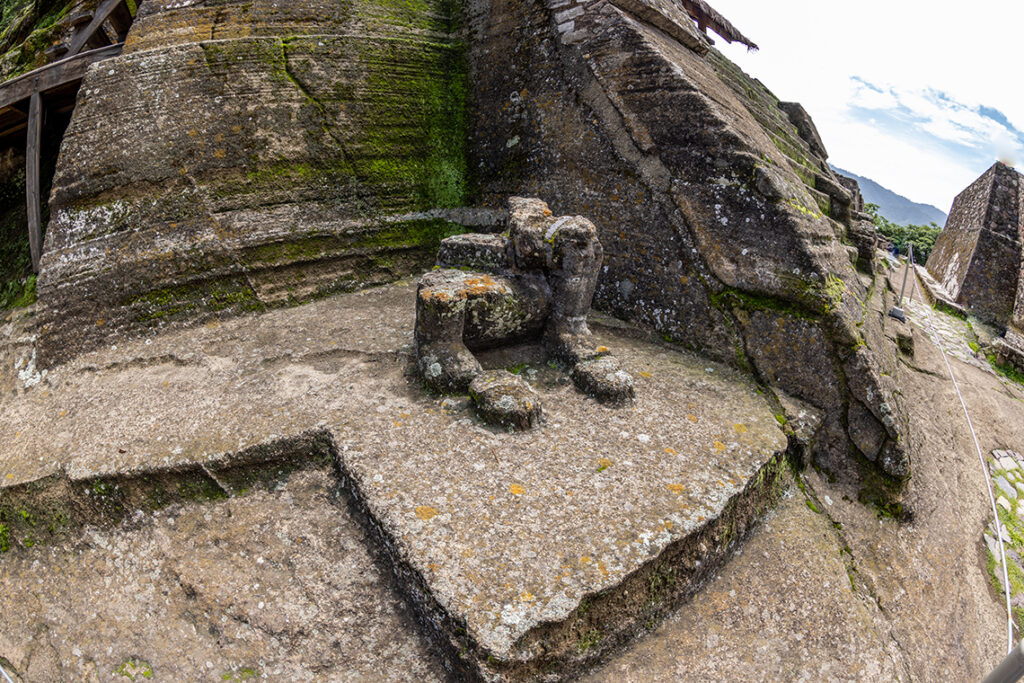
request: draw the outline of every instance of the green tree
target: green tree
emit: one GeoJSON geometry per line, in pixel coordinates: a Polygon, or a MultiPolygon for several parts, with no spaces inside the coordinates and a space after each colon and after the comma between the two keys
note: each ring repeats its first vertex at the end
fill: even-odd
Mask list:
{"type": "Polygon", "coordinates": [[[915,262],[924,263],[934,247],[935,242],[942,228],[933,222],[928,225],[900,225],[892,222],[880,214],[878,205],[869,203],[865,205],[865,211],[871,215],[876,230],[890,241],[902,255],[907,253],[910,245],[914,246],[915,262]]]}

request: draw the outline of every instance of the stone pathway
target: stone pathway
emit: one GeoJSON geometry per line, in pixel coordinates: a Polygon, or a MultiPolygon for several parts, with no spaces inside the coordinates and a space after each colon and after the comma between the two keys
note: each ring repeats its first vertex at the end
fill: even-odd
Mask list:
{"type": "Polygon", "coordinates": [[[983,370],[998,377],[1005,382],[1010,381],[997,373],[980,352],[975,352],[971,347],[971,343],[976,344],[975,336],[968,323],[955,317],[934,309],[926,303],[922,303],[919,294],[912,299],[905,299],[903,305],[908,320],[911,324],[925,332],[933,343],[941,346],[950,357],[983,370]],[[931,325],[934,329],[934,335],[929,324],[929,315],[931,325]]]}
{"type": "MultiPolygon", "coordinates": [[[[1000,519],[1003,526],[1003,538],[1007,562],[1007,572],[1011,593],[1011,603],[1018,630],[1024,621],[1024,555],[1024,456],[1012,451],[994,450],[989,459],[989,469],[1000,519]]],[[[994,521],[987,527],[984,538],[988,554],[988,567],[994,583],[999,591],[1003,592],[1003,573],[1000,553],[996,539],[996,532],[994,521]]]]}

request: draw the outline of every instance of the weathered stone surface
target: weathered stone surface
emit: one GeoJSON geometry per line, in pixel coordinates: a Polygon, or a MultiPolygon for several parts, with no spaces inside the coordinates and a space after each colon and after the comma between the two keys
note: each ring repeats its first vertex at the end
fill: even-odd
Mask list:
{"type": "Polygon", "coordinates": [[[955,199],[944,230],[940,234],[927,263],[927,268],[953,300],[983,320],[1006,326],[1013,315],[1014,303],[1021,271],[1021,222],[1024,217],[1024,190],[1019,172],[998,161],[955,199]]]}
{"type": "Polygon", "coordinates": [[[860,402],[856,401],[851,404],[848,413],[849,432],[854,445],[870,460],[877,460],[878,455],[886,439],[886,430],[860,402]]]}
{"type": "Polygon", "coordinates": [[[316,680],[441,681],[444,674],[427,650],[404,606],[368,553],[362,532],[335,498],[336,481],[328,471],[316,470],[294,474],[286,484],[239,498],[175,505],[153,512],[140,510],[129,525],[89,527],[82,535],[59,545],[6,552],[0,564],[0,652],[9,673],[25,681],[90,680],[128,680],[123,674],[136,674],[135,680],[316,680]]]}
{"type": "Polygon", "coordinates": [[[440,239],[463,228],[420,212],[465,203],[465,64],[452,24],[454,7],[439,0],[397,8],[374,1],[281,3],[268,0],[186,3],[157,0],[143,3],[123,55],[90,72],[84,82],[54,182],[44,261],[40,278],[41,357],[51,364],[127,331],[277,305],[330,292],[386,282],[424,269],[432,262],[440,239]]]}
{"type": "Polygon", "coordinates": [[[801,139],[806,143],[813,154],[823,160],[828,158],[828,154],[812,119],[803,106],[795,102],[779,102],[778,106],[785,113],[796,128],[801,139]]]}
{"type": "Polygon", "coordinates": [[[631,399],[635,396],[633,377],[622,370],[616,358],[608,355],[578,363],[571,370],[571,377],[581,391],[602,401],[613,403],[618,403],[631,399]]]}
{"type": "MultiPolygon", "coordinates": [[[[477,419],[425,393],[406,371],[412,360],[412,286],[340,296],[303,306],[131,342],[86,355],[49,373],[44,385],[4,399],[0,420],[0,480],[5,502],[15,492],[30,493],[31,483],[55,474],[71,488],[99,490],[130,518],[154,489],[146,482],[176,477],[217,498],[249,486],[233,478],[255,466],[263,446],[293,435],[314,434],[336,463],[341,480],[392,562],[406,598],[417,606],[421,620],[453,657],[462,647],[470,669],[515,680],[549,665],[566,677],[612,650],[697,588],[781,491],[787,441],[767,401],[740,372],[639,339],[639,330],[598,329],[598,340],[616,348],[624,364],[637,369],[637,397],[630,408],[609,408],[578,393],[570,382],[536,382],[547,420],[540,428],[516,434],[484,429],[477,419]],[[24,430],[28,419],[45,428],[24,430]]],[[[22,549],[30,532],[41,547],[53,542],[45,525],[11,528],[10,544],[22,549]]]]}
{"type": "MultiPolygon", "coordinates": [[[[748,357],[761,377],[787,365],[823,368],[836,379],[833,390],[806,390],[803,394],[827,395],[830,403],[815,403],[831,417],[819,447],[821,464],[831,467],[845,459],[851,442],[841,419],[851,391],[840,372],[852,350],[865,342],[859,326],[868,292],[840,239],[851,232],[854,197],[808,144],[773,95],[714,50],[701,55],[620,3],[549,3],[539,0],[470,4],[470,62],[474,109],[471,155],[480,160],[481,202],[494,206],[510,193],[543,196],[555,212],[586,215],[598,226],[606,257],[594,300],[597,307],[657,329],[660,333],[717,358],[744,365],[748,357]],[[756,336],[766,330],[747,327],[743,317],[764,310],[779,310],[818,329],[819,339],[811,348],[790,342],[765,345],[756,336]],[[572,10],[572,27],[556,21],[556,14],[572,10]]],[[[858,366],[876,395],[882,394],[880,366],[895,364],[896,346],[883,335],[873,335],[870,352],[890,359],[858,366]]],[[[889,474],[903,477],[909,470],[908,437],[893,441],[899,463],[889,474]]],[[[866,240],[854,255],[868,275],[872,256],[866,240]]],[[[897,412],[905,411],[898,397],[889,401],[897,412]]]]}
{"type": "Polygon", "coordinates": [[[444,268],[452,268],[465,267],[484,270],[491,272],[507,269],[511,258],[511,243],[508,237],[502,235],[471,233],[449,237],[441,241],[437,257],[437,265],[444,268]]]}
{"type": "Polygon", "coordinates": [[[543,412],[539,397],[526,380],[505,370],[485,371],[476,376],[469,386],[469,394],[475,405],[476,413],[487,423],[512,429],[525,430],[538,426],[542,420],[543,412]]]}

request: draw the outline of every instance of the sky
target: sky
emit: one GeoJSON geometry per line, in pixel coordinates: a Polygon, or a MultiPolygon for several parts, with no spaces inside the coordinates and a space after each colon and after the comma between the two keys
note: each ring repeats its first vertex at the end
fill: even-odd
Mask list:
{"type": "Polygon", "coordinates": [[[853,4],[830,0],[708,0],[711,5],[761,48],[749,53],[741,44],[729,44],[712,34],[720,50],[784,101],[799,101],[812,116],[829,153],[829,163],[871,179],[900,194],[948,212],[955,196],[999,159],[1024,170],[1024,17],[1024,0],[975,0],[969,3],[940,0],[861,0],[853,4]]]}

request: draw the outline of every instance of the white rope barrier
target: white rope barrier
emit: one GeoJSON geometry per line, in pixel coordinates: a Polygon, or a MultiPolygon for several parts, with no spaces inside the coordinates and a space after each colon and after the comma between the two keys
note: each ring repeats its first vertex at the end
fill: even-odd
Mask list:
{"type": "MultiPolygon", "coordinates": [[[[998,514],[998,510],[988,467],[967,407],[954,374],[941,340],[932,323],[929,307],[925,302],[925,317],[932,337],[939,349],[954,387],[971,433],[987,485],[988,493],[993,514],[1003,574],[1003,584],[1007,617],[1007,653],[1011,653],[1014,648],[1012,610],[1010,588],[1008,577],[1007,563],[1003,538],[1004,529],[998,514]]],[[[911,301],[916,293],[923,303],[925,298],[918,293],[916,269],[912,255],[907,263],[907,269],[914,269],[913,276],[913,288],[911,296],[911,301]]]]}

